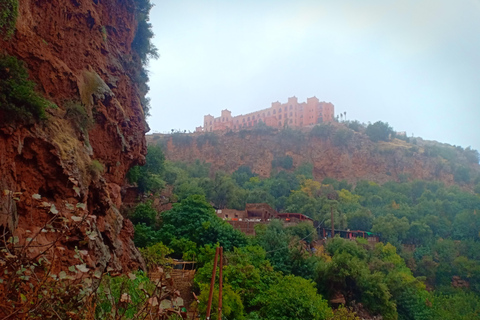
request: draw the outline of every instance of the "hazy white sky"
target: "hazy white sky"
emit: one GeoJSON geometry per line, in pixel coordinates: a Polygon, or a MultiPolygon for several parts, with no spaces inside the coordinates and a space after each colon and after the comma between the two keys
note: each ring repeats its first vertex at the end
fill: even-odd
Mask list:
{"type": "Polygon", "coordinates": [[[204,114],[219,116],[222,109],[229,108],[234,116],[269,107],[275,101],[286,102],[288,97],[297,96],[300,102],[312,96],[334,104],[336,113],[346,111],[348,120],[355,119],[364,122],[386,121],[398,131],[407,131],[407,134],[480,150],[480,0],[362,0],[308,1],[224,0],[220,1],[154,0],[150,19],[155,33],[154,42],[160,52],[160,59],[150,62],[151,116],[148,120],[152,132],[166,132],[172,129],[192,130],[203,123],[204,114]]]}

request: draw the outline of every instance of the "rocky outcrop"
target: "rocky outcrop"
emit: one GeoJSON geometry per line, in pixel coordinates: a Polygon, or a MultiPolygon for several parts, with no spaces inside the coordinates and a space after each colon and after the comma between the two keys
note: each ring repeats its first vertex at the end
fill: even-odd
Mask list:
{"type": "MultiPolygon", "coordinates": [[[[293,161],[292,171],[304,163],[312,163],[314,178],[320,181],[327,177],[348,181],[352,183],[361,180],[368,180],[380,183],[384,183],[392,180],[417,179],[441,181],[448,185],[454,184],[454,170],[457,163],[451,163],[440,157],[427,156],[420,145],[414,145],[397,139],[387,142],[373,142],[364,134],[355,132],[347,143],[341,145],[337,144],[330,138],[321,138],[309,135],[309,130],[297,131],[279,131],[267,133],[257,133],[253,131],[206,134],[197,133],[193,134],[153,135],[147,136],[148,144],[162,144],[166,160],[192,162],[197,159],[210,163],[212,172],[220,170],[230,173],[244,165],[250,167],[252,171],[262,177],[269,177],[272,171],[272,161],[287,156],[291,157],[293,161]]],[[[479,174],[479,168],[478,164],[468,164],[472,177],[479,174]]],[[[340,124],[336,124],[337,130],[345,128],[340,124]]]]}
{"type": "MultiPolygon", "coordinates": [[[[31,79],[38,84],[37,90],[59,107],[47,109],[47,119],[28,126],[16,123],[0,127],[0,229],[19,237],[20,243],[43,227],[55,214],[66,219],[81,214],[91,221],[89,231],[79,227],[77,233],[57,243],[72,252],[63,256],[67,259],[76,248],[88,251],[91,267],[129,270],[143,264],[142,259],[132,243],[133,225],[118,212],[122,203],[121,193],[125,175],[129,168],[145,161],[146,147],[144,135],[147,130],[138,85],[134,80],[136,70],[141,69],[141,64],[132,51],[131,46],[136,31],[135,4],[133,0],[47,1],[21,0],[19,4],[19,14],[16,24],[16,30],[12,38],[0,41],[0,50],[25,62],[31,79]]],[[[38,237],[36,247],[48,244],[51,239],[38,237]]]]}

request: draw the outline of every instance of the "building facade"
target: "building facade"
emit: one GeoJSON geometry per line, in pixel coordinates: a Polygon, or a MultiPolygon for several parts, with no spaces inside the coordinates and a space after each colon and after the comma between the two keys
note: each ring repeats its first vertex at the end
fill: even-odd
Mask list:
{"type": "Polygon", "coordinates": [[[221,117],[216,117],[209,115],[204,115],[204,125],[196,128],[196,132],[207,132],[233,130],[233,131],[254,126],[260,122],[262,122],[269,126],[277,128],[281,128],[287,125],[291,127],[304,127],[313,125],[324,122],[330,122],[334,120],[334,107],[333,103],[321,102],[316,97],[308,98],[306,102],[299,103],[297,97],[288,98],[287,103],[273,102],[270,108],[265,109],[243,115],[233,117],[230,111],[226,109],[221,111],[221,117]]]}

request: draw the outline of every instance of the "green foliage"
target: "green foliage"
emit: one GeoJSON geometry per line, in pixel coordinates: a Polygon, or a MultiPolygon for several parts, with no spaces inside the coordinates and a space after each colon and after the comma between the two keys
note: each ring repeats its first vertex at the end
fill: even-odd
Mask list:
{"type": "Polygon", "coordinates": [[[135,229],[134,238],[133,240],[136,247],[144,248],[145,247],[151,246],[162,241],[162,235],[155,227],[149,226],[144,223],[137,223],[134,227],[135,229]]]}
{"type": "Polygon", "coordinates": [[[285,146],[291,148],[296,148],[304,141],[305,135],[302,131],[294,129],[287,127],[286,127],[280,131],[276,137],[277,140],[280,145],[285,146]]]}
{"type": "Polygon", "coordinates": [[[98,179],[100,176],[104,171],[104,166],[100,161],[96,160],[92,160],[88,167],[90,174],[93,179],[98,179]]]}
{"type": "Polygon", "coordinates": [[[131,222],[135,224],[139,223],[143,223],[149,226],[155,226],[156,224],[156,218],[158,214],[156,210],[152,207],[152,203],[150,200],[149,202],[141,203],[136,206],[133,214],[130,218],[131,222]]]}
{"type": "MultiPolygon", "coordinates": [[[[242,320],[246,319],[244,315],[244,307],[240,295],[232,289],[232,288],[229,284],[225,284],[222,291],[223,295],[222,306],[222,319],[233,320],[242,320]]],[[[209,293],[209,284],[203,282],[200,286],[201,295],[200,293],[199,298],[200,303],[198,306],[200,314],[206,315],[207,304],[209,293]]],[[[212,311],[210,319],[214,320],[218,320],[218,313],[214,311],[218,310],[218,300],[219,294],[217,286],[214,290],[212,304],[212,311]]]]}
{"type": "Polygon", "coordinates": [[[100,284],[97,294],[99,299],[95,312],[96,319],[133,319],[137,313],[144,305],[149,296],[149,292],[155,291],[155,284],[150,281],[148,277],[141,272],[136,272],[131,278],[124,275],[117,277],[104,276],[100,284]],[[129,302],[130,303],[121,303],[122,295],[127,293],[129,302]]]}
{"type": "Polygon", "coordinates": [[[328,305],[327,301],[322,298],[322,296],[318,295],[313,283],[300,277],[291,276],[287,276],[280,279],[280,281],[271,287],[262,298],[262,306],[260,310],[260,314],[263,319],[272,320],[310,319],[321,320],[329,319],[334,315],[328,305]]]}
{"type": "Polygon", "coordinates": [[[87,111],[85,107],[81,102],[74,101],[70,101],[65,103],[65,107],[66,113],[65,117],[71,121],[75,125],[76,130],[80,131],[84,134],[88,134],[88,131],[92,128],[94,124],[94,120],[89,116],[87,111]]]}
{"type": "Polygon", "coordinates": [[[363,125],[357,120],[353,121],[347,121],[345,122],[348,128],[349,128],[355,131],[356,132],[360,132],[365,129],[364,125],[363,125]]]}
{"type": "Polygon", "coordinates": [[[301,222],[297,224],[292,226],[291,226],[286,229],[287,233],[304,241],[308,243],[310,243],[316,239],[317,233],[316,235],[316,230],[312,224],[307,222],[301,222]]]}
{"type": "Polygon", "coordinates": [[[197,146],[201,148],[202,147],[207,143],[211,146],[216,146],[218,143],[218,137],[215,133],[211,132],[207,132],[201,135],[200,135],[196,138],[196,142],[197,146]]]}
{"type": "Polygon", "coordinates": [[[0,55],[0,124],[10,123],[19,121],[26,122],[32,122],[34,119],[41,120],[46,118],[45,109],[54,105],[34,91],[35,83],[28,79],[28,73],[24,63],[16,58],[8,55],[0,55]]]}
{"type": "Polygon", "coordinates": [[[18,7],[19,5],[18,0],[5,0],[0,3],[0,35],[7,39],[12,36],[15,30],[15,27],[18,16],[18,7]]]}
{"type": "Polygon", "coordinates": [[[335,145],[339,147],[343,146],[347,146],[353,136],[353,132],[351,130],[345,129],[340,129],[336,131],[335,132],[332,140],[334,144],[335,145]]]}
{"type": "Polygon", "coordinates": [[[175,204],[172,209],[161,214],[162,225],[159,230],[166,245],[173,239],[179,239],[183,238],[193,242],[200,246],[208,244],[212,245],[218,243],[223,246],[226,250],[231,250],[235,247],[240,247],[246,245],[246,239],[244,234],[237,230],[234,230],[232,226],[218,218],[213,207],[206,202],[205,198],[197,195],[190,196],[179,203],[175,204]]]}
{"type": "Polygon", "coordinates": [[[254,125],[254,126],[250,131],[251,134],[262,135],[269,135],[276,131],[276,129],[272,127],[266,125],[263,121],[259,121],[258,123],[254,125]]]}
{"type": "Polygon", "coordinates": [[[282,157],[277,157],[272,160],[272,167],[274,168],[279,167],[289,170],[287,169],[291,169],[293,165],[293,159],[291,156],[287,155],[282,157]]]}
{"type": "Polygon", "coordinates": [[[478,182],[474,188],[474,192],[479,195],[480,195],[480,181],[479,184],[478,182]]]}
{"type": "Polygon", "coordinates": [[[175,208],[164,216],[169,218],[153,229],[164,243],[175,250],[175,257],[196,257],[205,268],[198,271],[198,284],[208,283],[210,278],[214,245],[222,244],[230,250],[234,247],[240,248],[228,253],[224,273],[234,301],[240,298],[243,308],[238,318],[257,319],[264,318],[261,310],[264,306],[261,298],[285,275],[293,275],[316,280],[320,292],[330,299],[340,292],[348,302],[361,302],[371,314],[380,314],[386,319],[432,319],[434,299],[419,280],[425,281],[433,289],[446,294],[454,276],[469,283],[471,292],[480,293],[480,243],[479,235],[480,197],[456,186],[446,186],[439,182],[421,181],[388,182],[382,185],[369,181],[358,181],[354,189],[348,182],[327,178],[321,183],[313,180],[313,167],[308,164],[292,173],[282,170],[275,172],[268,178],[256,177],[250,167],[241,167],[231,176],[220,172],[211,178],[209,165],[196,160],[193,164],[167,162],[164,174],[173,185],[176,194],[182,196],[182,210],[175,208]],[[392,244],[379,244],[373,251],[369,241],[360,239],[356,243],[335,238],[327,243],[325,250],[312,251],[303,238],[310,242],[310,226],[299,225],[286,229],[280,221],[273,221],[268,225],[256,226],[256,236],[247,241],[244,236],[241,245],[231,245],[233,228],[225,228],[205,199],[219,208],[232,208],[246,202],[266,202],[280,210],[303,213],[328,225],[332,205],[336,227],[378,232],[382,240],[392,244]],[[247,242],[262,251],[245,246],[247,242]],[[193,195],[202,194],[205,198],[193,195]]]}
{"type": "Polygon", "coordinates": [[[175,132],[171,135],[173,144],[177,147],[185,147],[191,145],[193,141],[193,138],[185,133],[177,132],[175,132]]]}
{"type": "Polygon", "coordinates": [[[469,163],[471,163],[478,164],[480,161],[480,155],[478,151],[471,148],[472,147],[467,147],[464,151],[464,155],[469,163]]]}
{"type": "Polygon", "coordinates": [[[160,191],[165,187],[165,183],[162,178],[165,170],[164,161],[165,163],[165,158],[163,152],[160,147],[156,146],[149,146],[146,158],[146,163],[143,167],[137,166],[132,167],[127,174],[126,178],[131,184],[136,183],[140,192],[144,193],[149,192],[155,193],[160,191]]]}
{"type": "Polygon", "coordinates": [[[389,140],[391,135],[393,136],[395,132],[393,130],[388,124],[380,121],[378,121],[373,124],[369,124],[366,129],[366,133],[372,141],[376,142],[379,141],[387,141],[389,140]]]}
{"type": "Polygon", "coordinates": [[[150,58],[158,58],[158,52],[156,48],[153,44],[151,40],[154,35],[151,24],[149,22],[149,15],[150,11],[153,6],[149,0],[135,0],[136,6],[136,15],[138,23],[137,28],[134,39],[132,43],[132,47],[137,53],[141,59],[142,63],[146,64],[150,58]]]}
{"type": "Polygon", "coordinates": [[[236,171],[232,173],[232,177],[235,181],[240,187],[244,187],[245,185],[252,177],[257,176],[250,170],[252,169],[248,166],[240,166],[236,171]]]}
{"type": "Polygon", "coordinates": [[[454,172],[454,178],[457,183],[469,183],[470,181],[470,171],[468,167],[462,166],[460,166],[456,168],[454,172]]]}
{"type": "Polygon", "coordinates": [[[173,260],[165,257],[170,254],[174,251],[166,246],[161,242],[160,242],[151,246],[143,248],[138,248],[143,257],[148,268],[152,270],[158,266],[163,266],[172,262],[173,260]]]}
{"type": "Polygon", "coordinates": [[[472,293],[457,290],[450,294],[446,295],[439,294],[434,297],[432,319],[453,320],[463,320],[480,319],[480,297],[472,293]]]}
{"type": "Polygon", "coordinates": [[[312,163],[305,162],[295,168],[295,173],[298,177],[299,175],[306,179],[314,179],[313,172],[314,167],[312,163]]]}
{"type": "Polygon", "coordinates": [[[311,136],[321,138],[325,140],[333,136],[335,129],[331,124],[319,124],[312,128],[312,129],[309,134],[311,136]]]}

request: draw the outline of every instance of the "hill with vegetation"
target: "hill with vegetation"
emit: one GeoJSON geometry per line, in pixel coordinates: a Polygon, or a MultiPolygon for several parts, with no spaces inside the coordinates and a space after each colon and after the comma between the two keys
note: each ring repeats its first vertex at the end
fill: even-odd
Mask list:
{"type": "Polygon", "coordinates": [[[166,135],[155,134],[147,136],[148,145],[161,145],[168,160],[192,163],[197,159],[211,164],[211,172],[222,171],[230,173],[245,165],[261,177],[269,177],[276,168],[282,168],[291,172],[304,164],[312,164],[314,178],[320,181],[327,177],[354,183],[360,180],[367,180],[383,183],[390,181],[409,181],[416,179],[443,182],[448,185],[459,184],[471,189],[479,180],[480,172],[478,152],[469,148],[464,148],[421,139],[397,135],[388,124],[381,122],[365,126],[355,121],[319,125],[302,130],[289,128],[277,130],[262,124],[247,130],[236,132],[215,132],[190,134],[178,132],[166,135]]]}
{"type": "Polygon", "coordinates": [[[226,251],[224,316],[229,319],[372,319],[477,319],[480,314],[480,257],[477,253],[480,248],[480,190],[477,184],[473,192],[456,184],[448,185],[440,181],[414,180],[401,182],[389,181],[382,184],[366,180],[357,180],[355,184],[327,177],[320,181],[314,179],[314,164],[303,164],[296,168],[276,166],[268,177],[262,177],[245,165],[230,173],[212,170],[212,164],[197,159],[192,163],[165,160],[161,147],[150,145],[146,166],[134,168],[127,177],[144,194],[151,194],[150,198],[127,214],[135,225],[135,243],[146,248],[161,244],[170,257],[197,260],[198,266],[195,284],[200,301],[199,309],[204,313],[212,267],[213,247],[222,245],[226,251]],[[288,227],[277,221],[258,226],[254,237],[247,237],[216,216],[214,208],[244,208],[246,203],[267,203],[280,212],[303,213],[321,225],[329,225],[333,209],[335,229],[365,230],[379,234],[381,242],[373,247],[363,240],[329,239],[319,245],[315,228],[307,222],[288,227]],[[155,202],[166,185],[171,192],[168,198],[173,204],[173,209],[161,212],[156,210],[155,202]]]}

